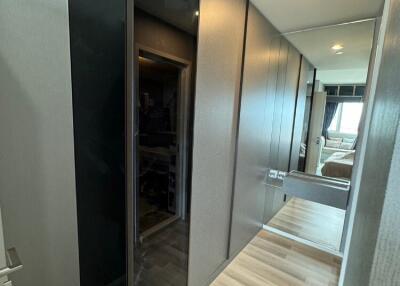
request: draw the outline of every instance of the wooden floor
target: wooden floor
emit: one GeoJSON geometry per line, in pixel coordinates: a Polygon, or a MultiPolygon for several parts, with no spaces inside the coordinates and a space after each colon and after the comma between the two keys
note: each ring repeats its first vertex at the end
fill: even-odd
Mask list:
{"type": "Polygon", "coordinates": [[[338,284],[338,278],[340,269],[341,259],[337,257],[280,236],[268,232],[263,230],[253,239],[221,274],[217,278],[210,286],[266,286],[270,285],[279,286],[297,286],[308,285],[333,286],[338,284]]]}
{"type": "Polygon", "coordinates": [[[292,198],[268,223],[267,225],[304,239],[308,240],[337,251],[339,250],[345,215],[345,211],[340,209],[296,198],[292,198]]]}

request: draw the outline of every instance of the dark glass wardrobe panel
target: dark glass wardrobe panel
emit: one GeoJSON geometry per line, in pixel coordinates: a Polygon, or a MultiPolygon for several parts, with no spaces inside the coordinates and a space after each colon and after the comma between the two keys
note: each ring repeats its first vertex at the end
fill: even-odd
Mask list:
{"type": "Polygon", "coordinates": [[[135,226],[134,259],[135,285],[168,286],[187,286],[190,206],[190,179],[192,127],[194,92],[194,78],[197,35],[198,1],[143,1],[135,1],[135,76],[137,83],[135,96],[137,127],[136,144],[137,172],[135,180],[136,186],[135,226]]]}
{"type": "Polygon", "coordinates": [[[79,249],[81,286],[124,286],[126,282],[125,195],[125,91],[125,31],[124,27],[125,9],[125,0],[69,0],[73,104],[75,153],[76,182],[78,221],[79,249]]]}

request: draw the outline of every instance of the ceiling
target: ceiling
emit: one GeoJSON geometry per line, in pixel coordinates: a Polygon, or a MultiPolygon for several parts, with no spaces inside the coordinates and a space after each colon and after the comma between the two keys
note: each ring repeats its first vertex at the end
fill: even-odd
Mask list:
{"type": "Polygon", "coordinates": [[[250,0],[280,32],[285,32],[294,31],[303,29],[352,21],[378,16],[383,6],[384,0],[250,0]]]}
{"type": "Polygon", "coordinates": [[[299,33],[289,34],[286,37],[297,49],[319,69],[324,70],[347,69],[353,69],[368,68],[374,33],[375,21],[365,22],[308,31],[299,33]],[[340,43],[343,47],[343,54],[337,55],[331,47],[340,43]]]}
{"type": "Polygon", "coordinates": [[[135,0],[135,5],[141,9],[154,16],[193,35],[197,34],[197,25],[198,17],[194,14],[199,8],[199,0],[135,0]]]}
{"type": "Polygon", "coordinates": [[[375,25],[375,21],[362,21],[345,25],[335,25],[360,20],[374,18],[380,15],[384,0],[296,0],[251,0],[254,4],[278,30],[285,34],[286,38],[317,68],[317,75],[323,83],[359,83],[366,81],[375,25]],[[336,44],[340,44],[344,47],[342,55],[338,55],[330,48],[336,44]],[[298,33],[287,33],[301,30],[306,30],[298,33]]]}

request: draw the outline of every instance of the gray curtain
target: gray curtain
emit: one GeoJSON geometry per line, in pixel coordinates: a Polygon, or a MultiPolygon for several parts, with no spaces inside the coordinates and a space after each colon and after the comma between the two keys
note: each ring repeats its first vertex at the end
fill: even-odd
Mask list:
{"type": "Polygon", "coordinates": [[[337,110],[338,104],[338,102],[327,102],[326,105],[325,109],[325,113],[323,125],[322,134],[325,138],[328,138],[328,129],[331,124],[337,110]]]}

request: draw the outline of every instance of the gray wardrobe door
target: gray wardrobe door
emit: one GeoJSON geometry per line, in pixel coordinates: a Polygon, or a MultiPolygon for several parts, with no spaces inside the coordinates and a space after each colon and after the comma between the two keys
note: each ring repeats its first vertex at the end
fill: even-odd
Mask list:
{"type": "MultiPolygon", "coordinates": [[[[300,64],[301,54],[285,39],[281,37],[280,44],[278,66],[278,73],[275,93],[275,97],[273,115],[272,131],[270,148],[268,154],[268,167],[284,171],[288,171],[290,160],[290,150],[291,146],[297,88],[299,77],[300,64]]],[[[281,208],[284,204],[284,195],[270,187],[266,187],[266,191],[264,215],[264,223],[267,223],[281,208]]]]}
{"type": "Polygon", "coordinates": [[[285,86],[283,96],[282,112],[281,116],[280,133],[279,147],[277,167],[279,170],[288,171],[289,169],[290,157],[290,153],[292,141],[293,126],[295,113],[295,108],[297,96],[297,90],[299,79],[300,65],[301,55],[293,46],[289,45],[287,67],[285,81],[285,86]]]}
{"type": "MultiPolygon", "coordinates": [[[[278,70],[275,94],[275,99],[274,103],[271,141],[268,162],[270,168],[279,169],[279,162],[280,142],[282,117],[282,113],[284,105],[286,75],[289,49],[289,44],[286,39],[281,38],[279,51],[278,64],[278,70]]],[[[273,188],[267,187],[266,193],[265,206],[264,221],[266,222],[271,219],[276,212],[280,209],[283,204],[283,194],[274,190],[273,188]]]]}
{"type": "MultiPolygon", "coordinates": [[[[263,182],[267,165],[266,151],[269,146],[269,140],[271,129],[268,125],[272,122],[271,112],[266,113],[267,104],[273,106],[274,97],[267,97],[267,81],[270,62],[270,58],[274,55],[272,47],[274,38],[279,37],[279,33],[260,13],[254,6],[250,4],[248,17],[246,45],[241,102],[238,137],[236,172],[235,179],[231,234],[230,256],[234,255],[239,251],[255,236],[262,226],[264,209],[265,189],[263,182]]],[[[276,72],[272,68],[271,73],[276,72]]]]}
{"type": "Polygon", "coordinates": [[[302,57],[301,62],[300,76],[299,81],[297,98],[295,118],[292,142],[291,155],[289,167],[289,171],[298,169],[299,158],[302,136],[304,125],[305,113],[307,93],[307,83],[310,78],[310,75],[313,74],[313,68],[312,66],[305,57],[302,57]]]}
{"type": "MultiPolygon", "coordinates": [[[[273,138],[272,134],[274,129],[274,117],[275,103],[277,96],[278,73],[280,61],[280,56],[281,36],[273,39],[272,43],[270,56],[269,63],[269,70],[267,80],[267,93],[268,103],[266,107],[266,115],[267,139],[268,145],[266,149],[267,167],[272,168],[274,162],[273,158],[272,153],[275,152],[273,148],[273,138]]],[[[275,191],[272,187],[265,186],[265,191],[264,214],[263,223],[265,223],[271,219],[274,214],[273,207],[274,203],[275,191]]]]}
{"type": "Polygon", "coordinates": [[[228,250],[233,174],[233,168],[236,138],[236,128],[242,63],[246,8],[246,0],[201,0],[200,5],[199,34],[195,108],[192,187],[191,220],[189,258],[189,286],[200,286],[207,285],[213,274],[227,260],[228,250]]]}

